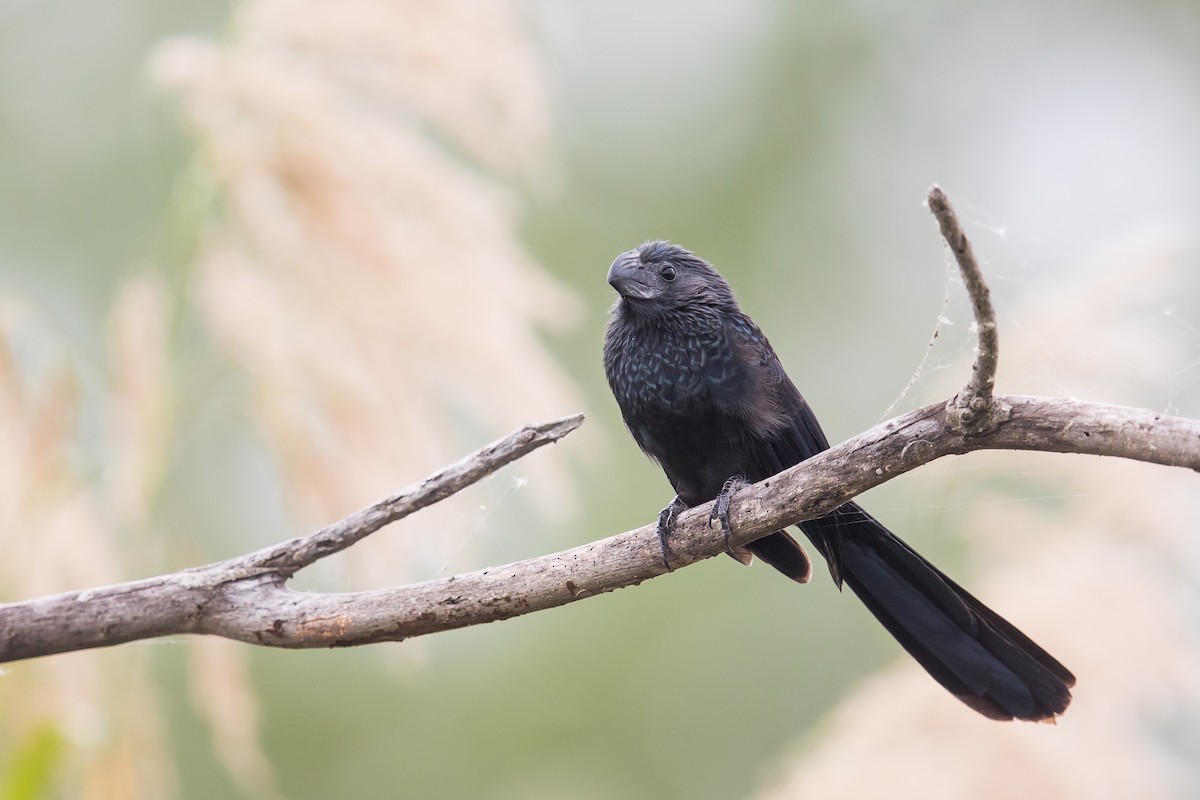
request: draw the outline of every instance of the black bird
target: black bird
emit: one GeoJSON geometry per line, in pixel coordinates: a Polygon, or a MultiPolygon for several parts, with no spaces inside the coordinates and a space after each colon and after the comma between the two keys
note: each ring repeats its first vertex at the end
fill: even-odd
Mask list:
{"type": "MultiPolygon", "coordinates": [[[[728,537],[728,498],[745,481],[761,481],[830,447],[811,409],[787,375],[770,343],[755,323],[741,310],[728,283],[710,264],[680,246],[656,240],[616,257],[607,278],[619,295],[604,337],[604,363],[607,379],[632,436],[643,451],[660,464],[678,495],[659,516],[659,534],[665,562],[668,556],[666,539],[680,510],[717,499],[712,519],[720,519],[728,537]]],[[[1075,676],[1034,642],[947,577],[852,501],[823,517],[798,526],[826,560],[836,585],[846,584],[905,649],[945,688],[977,712],[994,719],[1048,720],[1067,709],[1075,676]]],[[[731,554],[748,564],[752,553],[796,581],[806,582],[812,569],[805,551],[788,533],[779,530],[731,554]]]]}

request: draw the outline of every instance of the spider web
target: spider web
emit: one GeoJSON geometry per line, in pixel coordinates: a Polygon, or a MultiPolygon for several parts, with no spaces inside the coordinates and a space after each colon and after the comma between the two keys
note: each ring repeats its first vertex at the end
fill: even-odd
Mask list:
{"type": "MultiPolygon", "coordinates": [[[[1147,408],[1167,414],[1200,417],[1200,299],[1197,295],[1196,253],[1184,233],[1163,225],[1146,226],[1121,233],[1083,253],[1068,252],[1013,228],[978,206],[958,201],[957,207],[989,284],[999,326],[1000,348],[997,393],[1071,397],[1147,408]]],[[[943,299],[932,320],[931,333],[904,388],[879,416],[880,423],[907,407],[951,397],[966,380],[975,357],[976,338],[970,305],[951,251],[944,246],[943,299]]],[[[1021,485],[1015,496],[976,501],[915,505],[873,506],[891,521],[939,515],[976,504],[1059,503],[1092,495],[1086,492],[1045,492],[1055,482],[1044,463],[1021,453],[990,453],[985,461],[957,459],[939,461],[905,478],[935,485],[945,480],[947,469],[960,478],[1021,485]]],[[[1129,502],[1149,503],[1144,490],[1130,490],[1129,502]]],[[[1105,485],[1094,494],[1111,494],[1115,487],[1105,485]]],[[[1072,468],[1055,461],[1055,474],[1072,468]]]]}

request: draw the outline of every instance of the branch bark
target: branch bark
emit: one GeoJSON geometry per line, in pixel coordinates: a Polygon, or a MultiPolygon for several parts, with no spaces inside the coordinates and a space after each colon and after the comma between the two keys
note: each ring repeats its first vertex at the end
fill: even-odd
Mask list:
{"type": "MultiPolygon", "coordinates": [[[[582,414],[525,427],[417,484],[312,534],[232,559],[155,578],[0,605],[0,662],[184,633],[216,635],[260,645],[288,648],[339,647],[391,641],[514,617],[630,586],[665,573],[654,523],[565,551],[494,568],[384,590],[335,594],[292,591],[285,582],[298,570],[351,545],[390,522],[448,496],[540,446],[554,442],[581,424],[582,414]]],[[[1200,421],[1135,409],[1066,399],[992,395],[998,350],[986,284],[945,195],[935,185],[929,195],[930,206],[958,260],[973,301],[981,349],[970,381],[952,402],[929,405],[883,423],[780,474],[738,492],[731,511],[731,545],[741,545],[786,526],[830,512],[859,493],[941,457],[988,449],[1033,450],[1113,456],[1200,471],[1200,421]]],[[[680,517],[671,541],[672,563],[676,569],[726,550],[720,530],[708,526],[709,505],[689,509],[680,517]]]]}
{"type": "Polygon", "coordinates": [[[941,187],[935,184],[928,191],[927,204],[937,220],[944,239],[954,255],[972,304],[978,343],[978,353],[969,381],[947,404],[948,413],[947,420],[953,429],[969,434],[979,434],[991,431],[1006,421],[1009,409],[1001,402],[994,400],[994,386],[998,366],[999,342],[995,314],[990,298],[990,292],[969,240],[964,232],[953,208],[941,187]]]}

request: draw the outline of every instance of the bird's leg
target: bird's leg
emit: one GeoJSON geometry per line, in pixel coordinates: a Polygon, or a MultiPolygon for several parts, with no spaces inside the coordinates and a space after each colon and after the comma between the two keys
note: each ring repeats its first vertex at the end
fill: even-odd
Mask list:
{"type": "Polygon", "coordinates": [[[731,527],[728,518],[731,498],[734,493],[748,485],[741,475],[735,475],[727,479],[716,499],[708,521],[710,528],[714,520],[720,521],[724,539],[725,549],[734,558],[745,563],[745,556],[737,553],[730,544],[731,527]]]}
{"type": "Polygon", "coordinates": [[[669,549],[667,539],[674,527],[678,514],[687,509],[687,505],[676,495],[669,505],[662,510],[659,515],[657,529],[661,555],[665,566],[668,572],[673,571],[669,561],[669,549]]]}

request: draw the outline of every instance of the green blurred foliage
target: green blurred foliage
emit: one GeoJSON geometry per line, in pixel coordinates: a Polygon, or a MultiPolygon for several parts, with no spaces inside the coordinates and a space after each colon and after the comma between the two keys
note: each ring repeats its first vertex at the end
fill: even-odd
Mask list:
{"type": "Polygon", "coordinates": [[[0,800],[35,800],[52,796],[50,792],[64,745],[62,738],[54,727],[44,726],[30,729],[24,742],[19,742],[6,763],[0,763],[0,800]]]}

